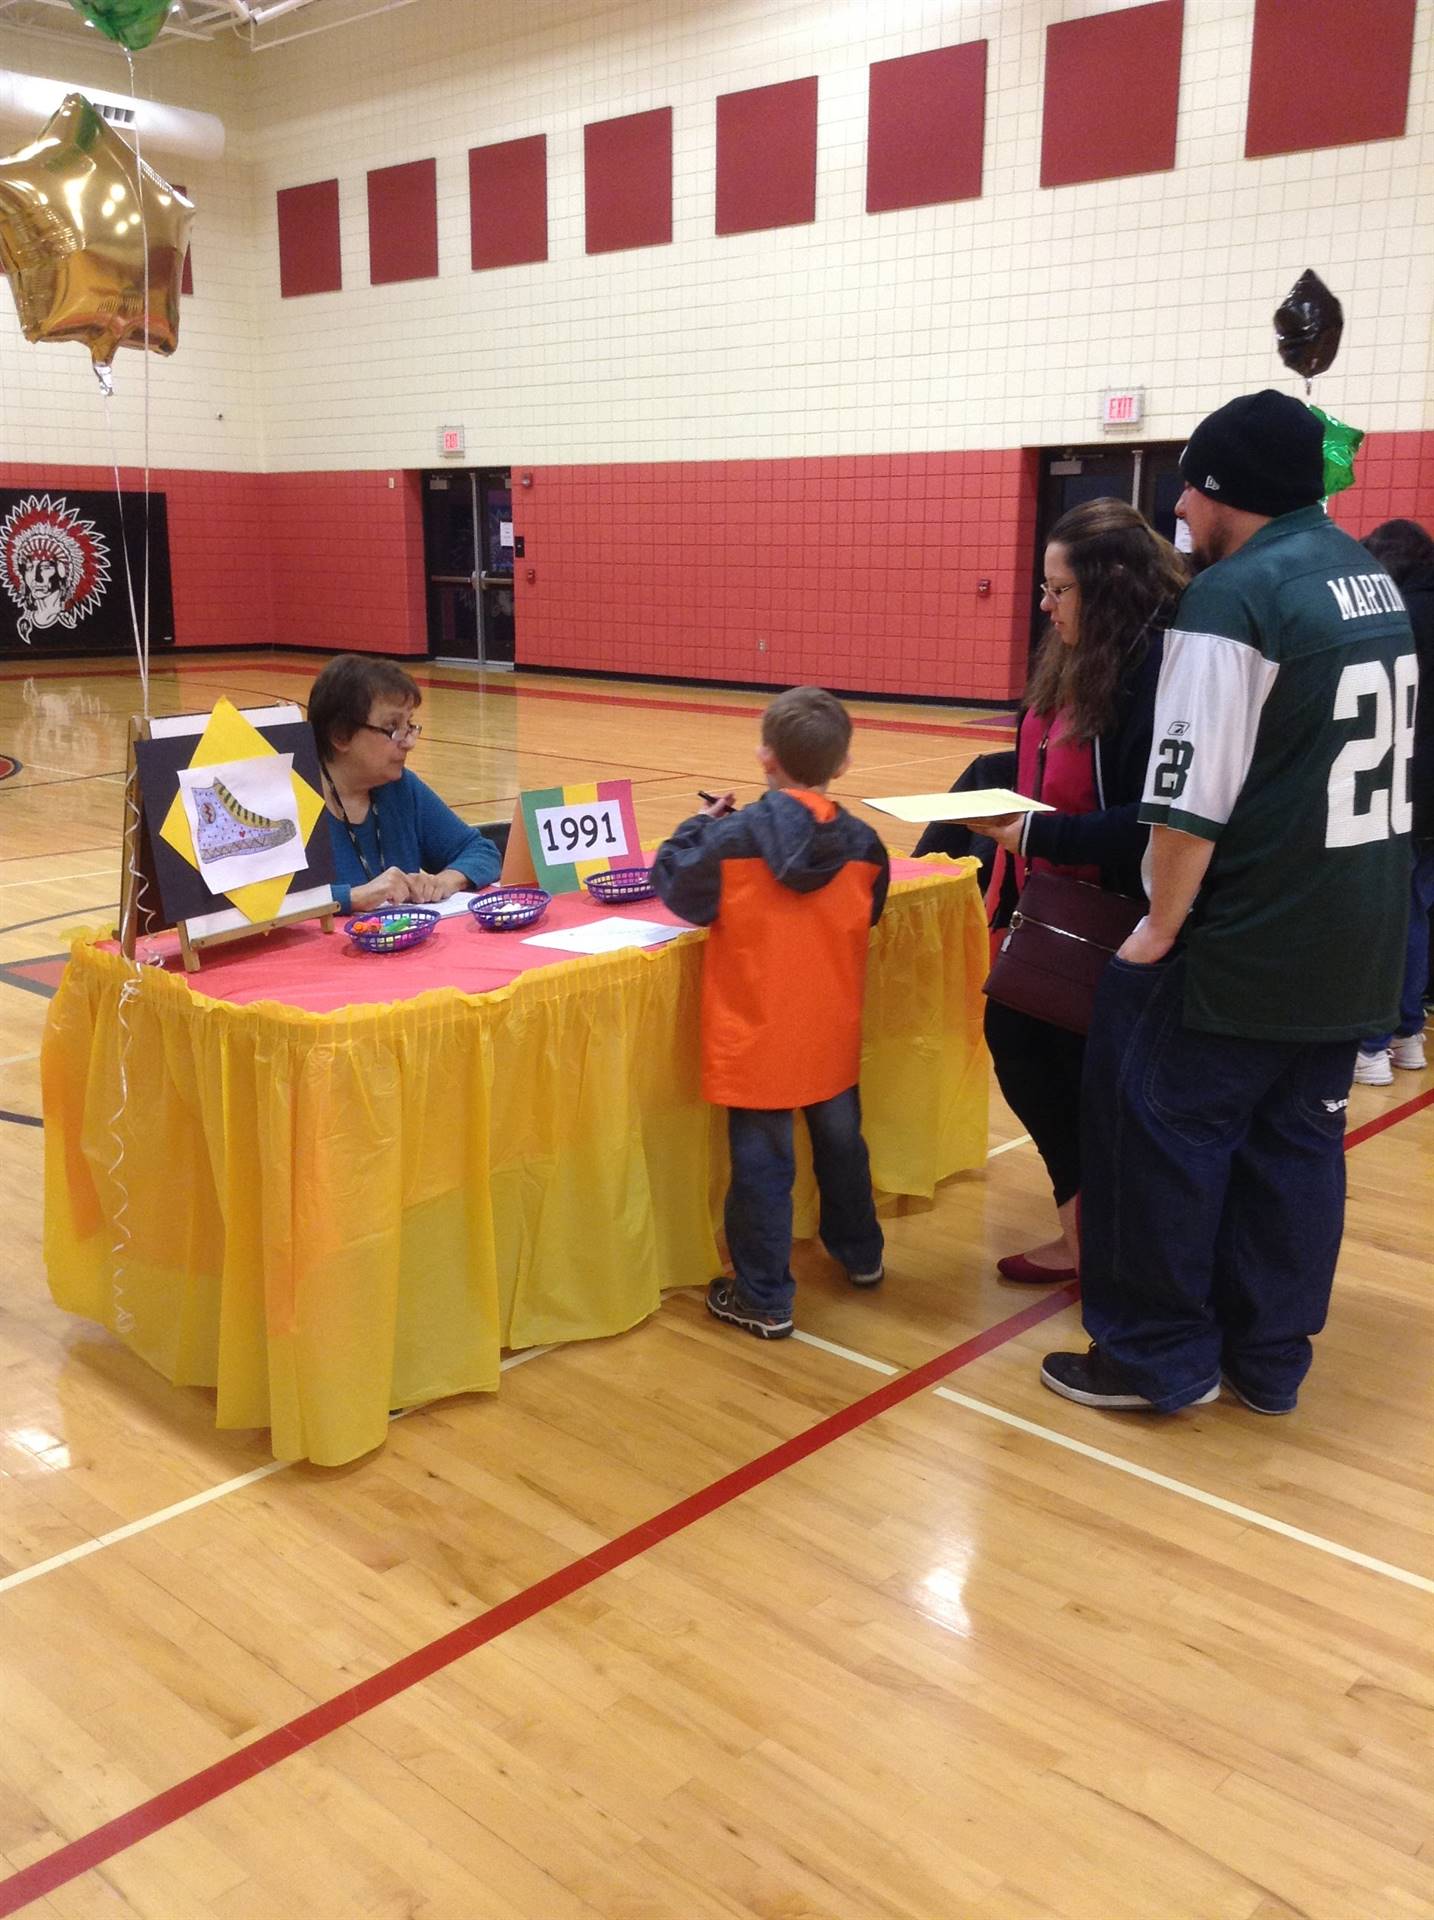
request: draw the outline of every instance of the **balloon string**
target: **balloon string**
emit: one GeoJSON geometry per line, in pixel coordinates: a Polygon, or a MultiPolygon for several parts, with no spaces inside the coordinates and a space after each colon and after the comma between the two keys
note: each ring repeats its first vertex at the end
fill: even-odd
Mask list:
{"type": "Polygon", "coordinates": [[[121,986],[117,1006],[117,1040],[118,1102],[108,1121],[108,1135],[115,1148],[106,1170],[117,1197],[112,1216],[113,1233],[111,1286],[113,1330],[126,1337],[134,1331],[135,1318],[126,1301],[124,1279],[132,1238],[129,1221],[130,1194],[123,1170],[127,1155],[127,1142],[123,1126],[129,1106],[128,1064],[132,1042],[131,1007],[140,990],[141,973],[137,965],[121,986]]]}
{"type": "Polygon", "coordinates": [[[111,409],[113,395],[112,390],[101,394],[106,425],[120,527],[120,546],[123,557],[125,582],[132,632],[138,663],[144,717],[149,719],[148,654],[141,642],[141,630],[136,603],[127,532],[124,522],[124,504],[111,409]]]}
{"type": "MultiPolygon", "coordinates": [[[[144,362],[142,401],[144,532],[142,599],[143,623],[139,617],[124,518],[124,503],[111,408],[113,385],[109,368],[98,368],[115,487],[132,635],[136,648],[144,720],[150,720],[150,367],[150,262],[139,129],[136,125],[136,201],[142,241],[142,335],[144,362]]],[[[134,1039],[132,1011],[142,989],[142,964],[159,964],[160,956],[150,948],[137,963],[129,963],[129,977],[122,983],[117,1004],[117,1047],[118,1101],[108,1120],[107,1132],[114,1149],[106,1168],[116,1196],[112,1224],[114,1234],[111,1291],[114,1330],[125,1337],[133,1332],[136,1318],[126,1303],[124,1278],[131,1251],[130,1194],[124,1170],[127,1157],[126,1124],[130,1101],[129,1070],[134,1039]]],[[[125,792],[130,910],[134,918],[136,937],[146,916],[148,885],[139,855],[142,818],[135,781],[128,780],[125,792]]],[[[133,55],[125,48],[132,97],[136,95],[133,55]]]]}
{"type": "MultiPolygon", "coordinates": [[[[150,573],[151,530],[150,525],[151,484],[150,449],[150,255],[145,208],[144,171],[140,117],[137,113],[135,123],[136,191],[141,234],[143,262],[142,280],[143,290],[142,322],[143,328],[142,429],[144,525],[143,563],[143,626],[141,675],[144,717],[149,719],[150,616],[151,612],[150,573]]],[[[126,47],[125,54],[129,72],[131,98],[139,99],[133,53],[126,47]]]]}

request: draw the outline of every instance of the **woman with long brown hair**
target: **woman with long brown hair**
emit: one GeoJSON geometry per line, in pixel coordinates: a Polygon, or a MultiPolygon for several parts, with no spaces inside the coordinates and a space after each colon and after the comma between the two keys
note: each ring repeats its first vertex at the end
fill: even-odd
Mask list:
{"type": "MultiPolygon", "coordinates": [[[[1102,497],[1071,509],[1055,524],[1045,551],[1042,604],[1050,619],[1023,700],[1010,785],[1055,810],[970,823],[1004,850],[990,891],[998,927],[1008,919],[1015,892],[1032,870],[1052,870],[1143,899],[1140,867],[1149,834],[1137,819],[1145,779],[1164,629],[1188,577],[1178,554],[1129,503],[1102,497]]],[[[1079,1120],[1084,1038],[988,999],[985,1030],[1002,1093],[1042,1155],[1052,1183],[1060,1229],[1053,1241],[997,1262],[1003,1278],[1028,1284],[1072,1279],[1078,1273],[1079,1120]]]]}

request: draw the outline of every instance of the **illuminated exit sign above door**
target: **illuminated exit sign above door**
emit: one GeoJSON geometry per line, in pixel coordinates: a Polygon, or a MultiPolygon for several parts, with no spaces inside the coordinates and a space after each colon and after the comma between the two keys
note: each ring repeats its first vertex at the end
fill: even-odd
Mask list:
{"type": "Polygon", "coordinates": [[[1107,390],[1103,393],[1101,405],[1101,425],[1106,431],[1140,425],[1143,419],[1144,403],[1144,388],[1107,390]]]}
{"type": "Polygon", "coordinates": [[[439,430],[439,442],[438,449],[440,457],[461,457],[465,451],[464,439],[464,428],[460,426],[442,426],[439,430]]]}

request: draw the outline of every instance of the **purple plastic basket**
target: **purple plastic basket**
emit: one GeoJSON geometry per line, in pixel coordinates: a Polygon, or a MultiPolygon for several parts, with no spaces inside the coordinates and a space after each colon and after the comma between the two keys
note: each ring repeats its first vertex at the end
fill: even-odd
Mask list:
{"type": "Polygon", "coordinates": [[[479,925],[490,931],[512,931],[535,924],[543,917],[551,903],[551,894],[535,886],[508,886],[493,888],[473,896],[468,903],[470,912],[479,925]]]}
{"type": "Polygon", "coordinates": [[[366,953],[389,954],[403,951],[422,942],[434,932],[440,917],[435,910],[416,906],[383,908],[354,916],[346,922],[345,931],[354,944],[366,953]]]}
{"type": "Polygon", "coordinates": [[[601,904],[616,905],[653,898],[655,891],[649,868],[629,866],[590,875],[585,879],[585,885],[591,896],[601,904]]]}

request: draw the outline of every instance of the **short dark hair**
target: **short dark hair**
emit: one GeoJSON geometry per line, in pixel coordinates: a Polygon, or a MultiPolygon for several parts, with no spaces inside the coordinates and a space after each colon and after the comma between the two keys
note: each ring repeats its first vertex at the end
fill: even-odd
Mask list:
{"type": "Polygon", "coordinates": [[[1383,565],[1396,584],[1402,584],[1416,571],[1427,571],[1434,563],[1434,540],[1423,526],[1409,519],[1395,519],[1380,524],[1363,537],[1363,544],[1383,565]]]}
{"type": "Polygon", "coordinates": [[[308,717],[314,732],[320,759],[327,761],[336,745],[343,745],[367,722],[374,699],[389,695],[417,708],[423,696],[417,683],[401,668],[387,660],[373,656],[345,654],[333,658],[318,675],[309,694],[308,717]]]}
{"type": "Polygon", "coordinates": [[[852,734],[852,722],[845,708],[830,692],[818,687],[807,686],[788,689],[773,700],[762,715],[761,741],[774,755],[785,775],[804,786],[817,787],[829,782],[846,758],[852,734]]]}

